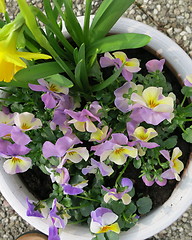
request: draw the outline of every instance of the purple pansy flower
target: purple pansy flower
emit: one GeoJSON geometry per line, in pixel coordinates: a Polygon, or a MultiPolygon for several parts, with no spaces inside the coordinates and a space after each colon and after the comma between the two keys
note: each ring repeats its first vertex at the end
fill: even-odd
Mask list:
{"type": "Polygon", "coordinates": [[[56,144],[54,144],[48,141],[46,141],[43,145],[42,149],[44,157],[47,158],[52,157],[50,156],[63,157],[65,155],[66,151],[74,145],[82,142],[75,136],[73,135],[70,136],[64,136],[60,138],[56,141],[56,144]]]}
{"type": "Polygon", "coordinates": [[[92,157],[91,162],[91,166],[87,166],[87,167],[82,169],[82,173],[85,175],[89,173],[93,173],[95,174],[97,170],[98,169],[99,169],[103,177],[104,176],[110,176],[114,171],[111,166],[109,166],[102,162],[99,162],[95,160],[92,157]]]}
{"type": "Polygon", "coordinates": [[[192,74],[191,74],[187,76],[186,77],[184,80],[184,85],[188,87],[192,87],[192,74]]]}
{"type": "Polygon", "coordinates": [[[50,177],[52,182],[56,182],[61,185],[68,183],[69,179],[70,179],[70,175],[69,174],[68,169],[67,169],[64,167],[59,167],[55,168],[49,168],[51,169],[46,168],[46,170],[50,173],[50,177]]]}
{"type": "Polygon", "coordinates": [[[134,103],[132,107],[133,110],[130,116],[131,120],[138,121],[139,118],[141,122],[144,121],[150,124],[157,125],[161,122],[166,119],[169,120],[173,117],[174,103],[174,95],[175,94],[171,93],[166,97],[162,94],[162,90],[164,90],[160,87],[158,88],[156,87],[148,87],[142,92],[142,96],[136,93],[131,94],[131,99],[134,103]]]}
{"type": "Polygon", "coordinates": [[[162,181],[161,181],[156,178],[154,179],[156,180],[148,180],[146,176],[144,176],[146,175],[142,176],[142,179],[146,186],[151,186],[155,183],[156,183],[160,186],[165,186],[167,183],[167,179],[162,178],[162,181]]]}
{"type": "Polygon", "coordinates": [[[122,192],[117,192],[117,189],[115,188],[109,189],[103,186],[102,185],[103,190],[105,190],[107,192],[104,197],[104,200],[107,204],[110,199],[117,201],[120,199],[122,200],[125,205],[127,205],[131,202],[131,198],[127,193],[131,191],[133,187],[133,185],[132,181],[128,178],[123,178],[121,182],[121,186],[124,187],[128,187],[122,192]]]}
{"type": "Polygon", "coordinates": [[[49,229],[49,233],[48,240],[60,240],[59,234],[58,233],[58,229],[54,226],[50,226],[49,229]]]}
{"type": "Polygon", "coordinates": [[[161,150],[160,152],[169,162],[170,168],[161,174],[161,177],[167,179],[177,179],[175,180],[180,181],[180,175],[179,177],[180,172],[184,169],[184,165],[183,162],[178,159],[181,155],[182,157],[182,151],[177,147],[176,146],[173,150],[171,158],[169,151],[165,150],[161,150]]]}
{"type": "Polygon", "coordinates": [[[165,61],[165,59],[157,60],[158,59],[155,59],[151,60],[146,63],[146,67],[149,73],[150,72],[154,72],[158,70],[161,72],[162,72],[165,61]]]}
{"type": "Polygon", "coordinates": [[[85,109],[81,110],[83,111],[77,112],[76,112],[72,110],[65,110],[64,112],[69,115],[69,116],[73,118],[73,119],[68,122],[74,124],[74,126],[78,131],[85,132],[85,131],[92,132],[96,132],[97,130],[96,126],[94,125],[93,121],[97,121],[100,122],[100,118],[92,114],[89,110],[85,109]]]}
{"type": "Polygon", "coordinates": [[[28,206],[26,214],[28,216],[30,216],[42,218],[46,218],[48,216],[49,210],[49,209],[46,204],[42,202],[42,201],[38,204],[34,202],[29,201],[29,200],[27,197],[26,200],[28,206]]]}
{"type": "Polygon", "coordinates": [[[61,203],[60,205],[57,201],[57,199],[54,199],[52,204],[52,208],[50,212],[49,213],[49,217],[50,217],[53,224],[56,228],[65,228],[66,224],[67,224],[68,220],[70,217],[67,212],[67,211],[61,203]]]}
{"type": "Polygon", "coordinates": [[[17,143],[11,144],[3,144],[5,148],[6,149],[2,149],[2,153],[0,153],[0,155],[7,159],[4,163],[3,166],[4,170],[9,174],[14,174],[24,172],[28,170],[32,165],[32,162],[30,158],[21,156],[22,155],[26,155],[31,149],[28,148],[24,146],[16,144],[17,143]]]}
{"type": "Polygon", "coordinates": [[[65,194],[72,195],[77,195],[82,193],[83,192],[83,188],[88,185],[88,183],[87,185],[88,180],[84,180],[86,181],[83,181],[79,183],[74,185],[66,184],[63,185],[63,189],[65,194]]]}
{"type": "Polygon", "coordinates": [[[114,91],[115,99],[114,103],[117,108],[124,113],[126,113],[132,110],[132,102],[130,98],[130,92],[135,92],[139,94],[140,95],[142,93],[143,87],[142,85],[136,85],[135,83],[131,82],[130,83],[126,83],[122,86],[114,91]]]}
{"type": "Polygon", "coordinates": [[[128,156],[133,157],[131,158],[136,158],[138,153],[137,149],[133,147],[128,146],[128,139],[124,134],[120,133],[115,133],[111,135],[111,139],[112,140],[106,141],[103,143],[92,147],[92,148],[90,149],[95,151],[95,155],[100,156],[100,160],[103,161],[107,159],[107,158],[118,165],[123,165],[126,161],[128,156]]]}
{"type": "Polygon", "coordinates": [[[101,57],[100,60],[100,64],[102,68],[108,67],[111,66],[115,66],[118,70],[124,63],[124,66],[122,70],[122,75],[126,80],[130,82],[131,81],[133,77],[133,73],[140,71],[139,63],[138,59],[135,58],[129,59],[128,58],[124,52],[120,52],[114,52],[112,55],[109,53],[108,52],[104,54],[104,57],[101,57]]]}
{"type": "Polygon", "coordinates": [[[62,87],[56,84],[50,83],[49,82],[44,80],[45,79],[39,79],[38,81],[40,85],[30,84],[29,85],[30,89],[34,91],[41,91],[46,93],[44,94],[43,94],[41,98],[44,103],[46,108],[53,108],[57,105],[60,100],[60,95],[58,94],[68,94],[69,90],[68,88],[62,87]]]}
{"type": "Polygon", "coordinates": [[[4,124],[0,124],[0,137],[6,138],[10,138],[16,143],[19,145],[27,145],[31,140],[29,136],[24,133],[21,129],[16,126],[11,126],[4,124]]]}
{"type": "Polygon", "coordinates": [[[91,218],[90,229],[92,233],[97,233],[97,234],[106,232],[111,231],[118,233],[120,233],[120,229],[118,223],[114,223],[118,218],[118,216],[109,209],[107,208],[100,207],[95,210],[91,212],[91,218]]]}

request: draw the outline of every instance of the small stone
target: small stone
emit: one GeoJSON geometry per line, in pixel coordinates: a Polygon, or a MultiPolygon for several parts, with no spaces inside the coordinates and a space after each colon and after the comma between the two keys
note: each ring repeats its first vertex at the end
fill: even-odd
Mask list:
{"type": "Polygon", "coordinates": [[[188,26],[187,25],[185,29],[187,33],[192,33],[192,31],[190,27],[188,26]]]}

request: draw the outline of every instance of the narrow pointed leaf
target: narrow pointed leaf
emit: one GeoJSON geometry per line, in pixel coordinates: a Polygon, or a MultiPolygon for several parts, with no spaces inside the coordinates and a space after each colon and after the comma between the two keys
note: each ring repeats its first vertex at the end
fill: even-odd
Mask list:
{"type": "Polygon", "coordinates": [[[98,49],[98,53],[101,53],[113,51],[125,49],[129,49],[138,48],[145,46],[149,42],[151,38],[148,36],[143,34],[133,33],[124,33],[122,34],[118,34],[109,36],[97,41],[91,45],[89,49],[88,56],[92,55],[94,53],[95,49],[98,49]]]}
{"type": "Polygon", "coordinates": [[[104,0],[100,7],[99,8],[92,23],[90,33],[91,38],[91,42],[93,42],[98,39],[100,39],[105,36],[117,21],[123,14],[132,4],[135,0],[119,0],[121,1],[113,0],[104,0]]]}
{"type": "Polygon", "coordinates": [[[49,81],[49,82],[53,82],[51,83],[56,84],[62,87],[70,88],[74,86],[73,85],[72,81],[71,81],[67,78],[64,76],[60,74],[55,74],[50,76],[49,76],[45,79],[49,81]]]}

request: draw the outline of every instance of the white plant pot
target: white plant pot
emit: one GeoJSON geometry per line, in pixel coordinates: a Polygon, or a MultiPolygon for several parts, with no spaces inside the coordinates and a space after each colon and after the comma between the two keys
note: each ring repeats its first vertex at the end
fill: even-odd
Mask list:
{"type": "MultiPolygon", "coordinates": [[[[179,218],[186,210],[192,202],[192,160],[191,157],[189,163],[182,176],[182,179],[176,187],[171,196],[162,206],[154,210],[144,217],[132,228],[126,232],[122,232],[120,235],[120,240],[142,240],[152,236],[167,227],[179,218]]],[[[117,33],[125,33],[129,32],[140,33],[144,33],[152,37],[152,39],[148,46],[154,52],[164,58],[168,64],[174,71],[177,77],[183,80],[187,75],[192,74],[192,62],[189,56],[173,41],[165,35],[157,30],[151,27],[139,22],[125,18],[121,18],[110,32],[117,33]]],[[[42,219],[26,216],[26,195],[31,199],[36,199],[28,191],[17,175],[9,175],[5,173],[2,166],[4,160],[0,160],[0,190],[6,199],[17,213],[34,227],[44,233],[48,235],[48,222],[42,219]]],[[[78,239],[81,240],[89,240],[93,237],[89,232],[89,228],[75,225],[68,225],[61,236],[61,239],[74,240],[78,239]]],[[[82,25],[83,19],[84,18],[80,16],[79,20],[82,25]]]]}

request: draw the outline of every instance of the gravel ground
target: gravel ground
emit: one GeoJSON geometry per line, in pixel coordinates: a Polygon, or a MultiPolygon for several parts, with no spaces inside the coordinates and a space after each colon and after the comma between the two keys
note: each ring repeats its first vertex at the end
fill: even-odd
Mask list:
{"type": "MultiPolygon", "coordinates": [[[[135,4],[125,13],[125,16],[148,24],[158,29],[166,34],[174,40],[192,57],[192,0],[137,0],[135,4]]],[[[15,240],[17,236],[25,232],[34,229],[32,227],[18,216],[1,194],[0,195],[0,240],[15,240]]],[[[192,207],[190,207],[178,220],[169,227],[158,234],[147,240],[153,240],[157,239],[164,240],[192,240],[192,207]]],[[[15,1],[7,0],[7,5],[10,16],[14,16],[18,11],[15,1]]],[[[77,15],[82,15],[82,6],[83,0],[75,0],[75,10],[77,15]]],[[[41,8],[42,4],[40,0],[32,0],[31,2],[41,8]]],[[[92,9],[96,9],[100,1],[93,1],[94,8],[92,9]]]]}

